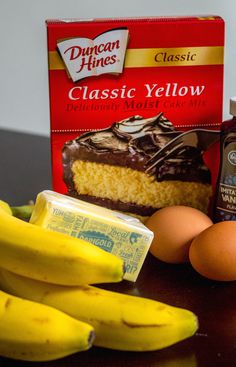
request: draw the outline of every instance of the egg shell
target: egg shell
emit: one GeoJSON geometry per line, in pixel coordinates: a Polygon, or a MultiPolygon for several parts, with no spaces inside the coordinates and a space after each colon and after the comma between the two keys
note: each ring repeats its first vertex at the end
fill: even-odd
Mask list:
{"type": "Polygon", "coordinates": [[[231,281],[236,280],[236,222],[230,221],[225,221],[213,225],[204,231],[195,238],[190,246],[189,255],[190,261],[194,269],[203,276],[212,280],[223,281],[231,281]]]}
{"type": "Polygon", "coordinates": [[[192,241],[198,234],[213,224],[210,218],[202,212],[194,208],[186,206],[172,206],[163,208],[154,213],[144,224],[154,233],[154,238],[150,248],[151,253],[160,260],[169,263],[183,263],[189,261],[189,248],[192,241]]]}

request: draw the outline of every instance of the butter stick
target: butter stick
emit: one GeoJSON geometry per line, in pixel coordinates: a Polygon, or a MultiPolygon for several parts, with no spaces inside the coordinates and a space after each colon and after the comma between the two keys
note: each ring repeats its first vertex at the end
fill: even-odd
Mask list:
{"type": "Polygon", "coordinates": [[[50,230],[67,234],[79,238],[83,239],[123,259],[125,263],[126,269],[124,279],[135,282],[138,276],[154,236],[152,232],[147,228],[136,218],[92,204],[54,192],[49,190],[45,190],[38,194],[36,201],[30,220],[31,223],[41,226],[50,230]]]}

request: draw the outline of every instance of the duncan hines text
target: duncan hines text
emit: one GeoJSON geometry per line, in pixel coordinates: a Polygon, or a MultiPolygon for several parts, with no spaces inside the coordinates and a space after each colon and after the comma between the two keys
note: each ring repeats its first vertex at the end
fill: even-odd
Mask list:
{"type": "Polygon", "coordinates": [[[57,42],[57,47],[66,66],[71,78],[74,82],[82,79],[86,77],[104,74],[107,73],[113,73],[117,74],[122,73],[128,39],[128,29],[114,29],[99,35],[94,40],[87,38],[73,38],[57,42]]]}

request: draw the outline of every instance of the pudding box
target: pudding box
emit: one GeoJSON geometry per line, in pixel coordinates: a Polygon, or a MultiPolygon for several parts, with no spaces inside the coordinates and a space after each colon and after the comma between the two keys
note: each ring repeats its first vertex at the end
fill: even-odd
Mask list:
{"type": "Polygon", "coordinates": [[[218,143],[212,144],[203,149],[196,143],[181,147],[173,153],[169,152],[161,164],[156,157],[156,153],[169,142],[188,130],[196,129],[219,130],[222,120],[224,49],[224,22],[219,16],[201,16],[197,17],[157,17],[143,18],[46,20],[47,30],[50,100],[50,115],[53,189],[60,193],[70,195],[86,201],[136,216],[143,221],[161,207],[178,204],[192,206],[208,212],[217,174],[219,157],[218,143]]]}

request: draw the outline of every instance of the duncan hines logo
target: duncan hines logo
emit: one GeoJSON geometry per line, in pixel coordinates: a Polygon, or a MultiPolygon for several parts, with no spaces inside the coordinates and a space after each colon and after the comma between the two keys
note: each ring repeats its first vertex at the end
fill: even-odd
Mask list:
{"type": "Polygon", "coordinates": [[[110,73],[114,73],[117,74],[122,73],[127,45],[129,33],[127,29],[122,28],[120,29],[112,29],[101,34],[94,39],[84,38],[72,38],[61,41],[58,41],[57,46],[61,56],[65,64],[71,78],[75,82],[87,77],[110,73]]]}

